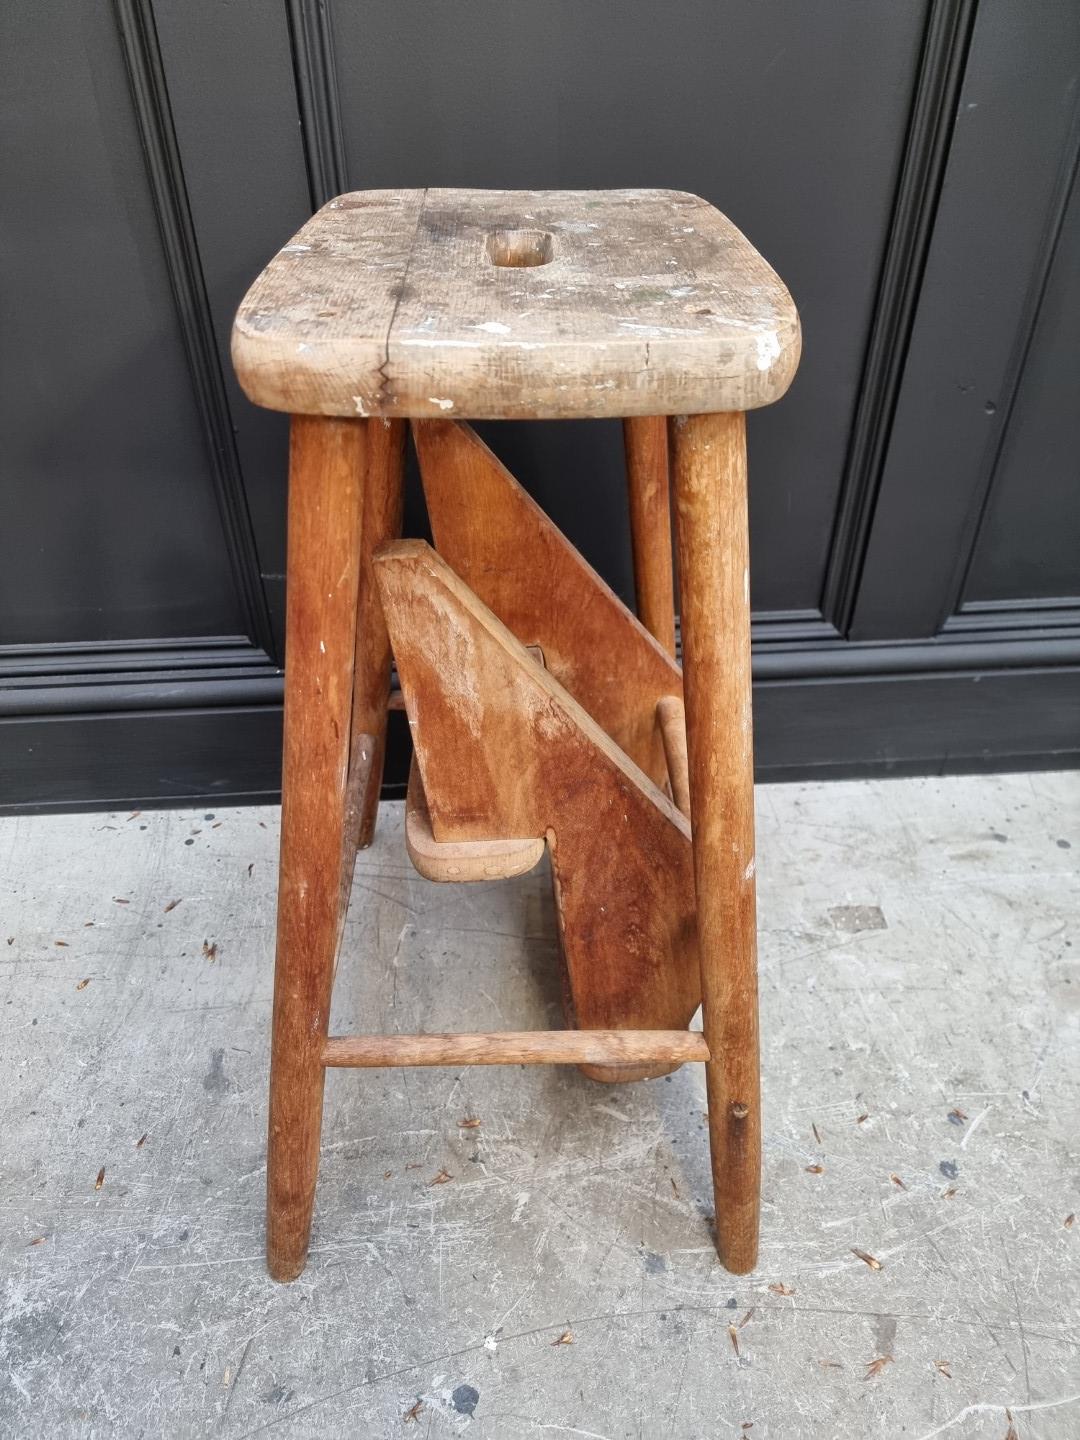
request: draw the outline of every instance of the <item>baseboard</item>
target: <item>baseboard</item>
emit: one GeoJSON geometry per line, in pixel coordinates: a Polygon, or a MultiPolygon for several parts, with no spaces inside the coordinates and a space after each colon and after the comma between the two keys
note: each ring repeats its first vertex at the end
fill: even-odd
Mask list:
{"type": "Polygon", "coordinates": [[[755,687],[755,726],[758,780],[769,781],[978,773],[1072,768],[1080,766],[1080,669],[1052,669],[918,674],[829,677],[814,680],[767,682],[755,687]]]}
{"type": "MultiPolygon", "coordinates": [[[[754,687],[757,779],[781,781],[1080,767],[1080,665],[857,673],[761,679],[754,687]]],[[[102,810],[156,806],[276,803],[280,793],[281,704],[256,704],[118,709],[100,713],[0,714],[0,814],[83,809],[102,810]]],[[[400,712],[391,715],[384,795],[403,796],[409,755],[408,726],[400,712]]],[[[206,696],[205,681],[191,695],[206,696]]]]}

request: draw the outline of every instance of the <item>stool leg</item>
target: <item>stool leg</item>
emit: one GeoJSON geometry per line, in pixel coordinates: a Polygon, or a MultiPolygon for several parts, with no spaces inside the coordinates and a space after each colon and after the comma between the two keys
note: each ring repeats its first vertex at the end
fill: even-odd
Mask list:
{"type": "Polygon", "coordinates": [[[754,829],[745,415],[732,413],[673,418],[670,425],[677,525],[690,800],[705,1038],[713,1058],[706,1067],[718,1252],[723,1263],[736,1274],[750,1271],[756,1263],[760,1190],[761,1126],[757,1003],[754,829]]]}
{"type": "Polygon", "coordinates": [[[371,735],[376,743],[362,803],[358,845],[365,849],[373,841],[384,763],[391,662],[391,649],[371,561],[375,549],[401,535],[406,424],[403,420],[378,420],[369,426],[367,468],[363,502],[363,536],[356,632],[355,671],[352,728],[353,735],[371,735]]]}
{"type": "Polygon", "coordinates": [[[322,1049],[327,1032],[340,909],[361,535],[361,505],[368,421],[295,416],[291,428],[288,530],[286,663],[280,869],[269,1113],[267,1251],[269,1271],[278,1281],[296,1278],[306,1264],[319,1156],[324,1080],[322,1049]]]}
{"type": "Polygon", "coordinates": [[[626,418],[623,423],[637,612],[642,623],[671,656],[675,656],[675,637],[667,424],[665,416],[626,418]]]}

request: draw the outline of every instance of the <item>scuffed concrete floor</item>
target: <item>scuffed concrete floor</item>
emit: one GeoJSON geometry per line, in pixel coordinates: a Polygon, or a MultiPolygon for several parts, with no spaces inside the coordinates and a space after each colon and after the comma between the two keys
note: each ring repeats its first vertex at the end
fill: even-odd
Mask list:
{"type": "MultiPolygon", "coordinates": [[[[544,1437],[741,1437],[756,1440],[880,1437],[1069,1440],[1080,1435],[1080,1106],[1079,775],[1032,776],[773,787],[758,791],[766,1149],[761,1266],[751,1278],[730,1278],[714,1259],[701,1069],[630,1087],[601,1088],[568,1069],[330,1073],[312,1261],[300,1282],[279,1288],[262,1266],[264,1127],[278,812],[264,809],[29,818],[0,821],[2,1332],[0,1339],[0,1434],[18,1437],[544,1437]]],[[[401,807],[389,806],[358,869],[335,1002],[334,1029],[517,1028],[557,1023],[552,914],[544,872],[495,886],[436,888],[414,875],[403,852],[401,807]]]]}

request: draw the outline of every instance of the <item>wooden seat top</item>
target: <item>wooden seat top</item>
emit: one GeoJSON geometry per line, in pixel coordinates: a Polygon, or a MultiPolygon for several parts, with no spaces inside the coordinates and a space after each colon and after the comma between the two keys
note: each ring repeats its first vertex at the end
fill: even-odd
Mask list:
{"type": "Polygon", "coordinates": [[[430,189],[365,191],[343,195],[325,205],[271,261],[241,303],[232,334],[233,361],[243,390],[255,403],[280,411],[342,416],[500,418],[558,418],[697,413],[755,408],[780,398],[794,375],[800,352],[799,317],[785,286],[737,228],[722,214],[694,194],[665,190],[513,191],[430,189]]]}

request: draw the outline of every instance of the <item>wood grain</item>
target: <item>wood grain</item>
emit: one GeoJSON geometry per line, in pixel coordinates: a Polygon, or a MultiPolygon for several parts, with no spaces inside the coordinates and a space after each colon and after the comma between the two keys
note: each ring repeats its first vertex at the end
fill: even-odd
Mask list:
{"type": "Polygon", "coordinates": [[[674,590],[667,427],[665,416],[625,418],[623,424],[637,614],[644,626],[674,660],[676,653],[674,590]]]}
{"type": "Polygon", "coordinates": [[[756,1262],[759,1209],[761,1132],[756,947],[754,818],[745,419],[740,413],[674,418],[670,425],[679,563],[687,742],[704,1032],[712,1057],[706,1072],[719,1256],[735,1274],[750,1271],[756,1262]]]}
{"type": "MultiPolygon", "coordinates": [[[[568,1022],[581,1029],[685,1029],[700,1000],[689,826],[670,801],[438,556],[422,541],[402,541],[381,551],[375,564],[434,830],[439,840],[468,841],[545,836],[551,858],[560,920],[568,1022]]],[[[599,1067],[588,1072],[605,1079],[639,1078],[654,1069],[605,1074],[599,1067]]]]}
{"type": "Polygon", "coordinates": [[[505,1032],[465,1034],[368,1035],[329,1037],[323,1048],[323,1064],[329,1067],[463,1066],[515,1064],[640,1065],[661,1063],[668,1067],[686,1062],[709,1060],[709,1051],[701,1033],[686,1031],[573,1030],[569,1031],[505,1032]]]}
{"type": "Polygon", "coordinates": [[[401,535],[406,424],[398,419],[374,423],[368,427],[367,464],[363,493],[362,541],[357,612],[352,732],[372,737],[373,748],[361,806],[357,836],[357,848],[367,848],[373,839],[383,773],[391,675],[391,650],[371,562],[376,548],[401,535]]]}
{"type": "Polygon", "coordinates": [[[267,1163],[267,1253],[270,1272],[277,1280],[295,1279],[306,1262],[318,1165],[324,1079],[322,1051],[326,1036],[342,899],[343,845],[346,839],[355,635],[361,542],[361,488],[365,470],[367,429],[365,422],[296,416],[291,425],[288,527],[288,579],[282,811],[267,1163]]]}
{"type": "Polygon", "coordinates": [[[376,739],[372,735],[354,730],[351,736],[348,768],[345,793],[344,818],[341,846],[338,926],[335,944],[334,979],[336,973],[355,869],[355,864],[364,816],[366,799],[371,794],[372,767],[377,751],[376,739]]]}
{"type": "Polygon", "coordinates": [[[780,398],[794,375],[800,350],[799,319],[784,284],[732,223],[698,196],[669,190],[515,191],[431,189],[366,191],[343,195],[322,208],[273,259],[242,301],[232,334],[233,365],[248,398],[271,409],[348,416],[490,418],[545,418],[653,415],[753,408],[780,398]]]}
{"type": "Polygon", "coordinates": [[[690,820],[690,787],[685,725],[685,710],[683,701],[679,697],[670,696],[661,698],[657,706],[657,717],[664,748],[671,794],[679,810],[690,820]]]}
{"type": "Polygon", "coordinates": [[[454,571],[523,644],[539,646],[547,669],[639,767],[661,786],[666,782],[666,764],[654,717],[658,700],[665,695],[682,696],[681,672],[673,659],[584,559],[471,428],[452,421],[419,421],[413,428],[435,545],[454,571]]]}

